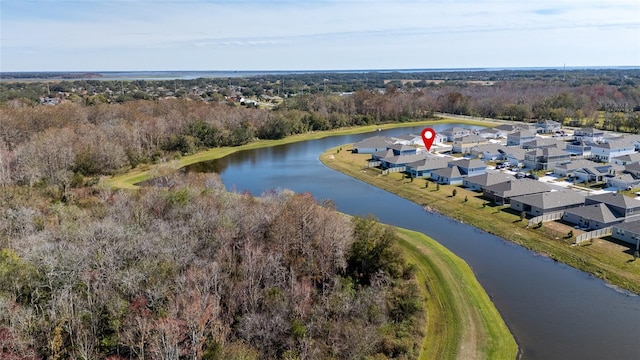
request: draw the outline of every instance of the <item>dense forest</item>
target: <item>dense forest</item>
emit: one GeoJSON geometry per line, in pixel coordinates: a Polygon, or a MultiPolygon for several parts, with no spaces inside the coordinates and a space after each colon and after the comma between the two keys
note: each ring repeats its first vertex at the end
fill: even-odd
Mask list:
{"type": "Polygon", "coordinates": [[[415,358],[422,329],[421,304],[411,266],[407,265],[396,248],[394,231],[368,218],[349,218],[336,212],[329,201],[319,204],[310,195],[274,191],[259,198],[226,192],[217,175],[174,176],[170,188],[156,187],[134,192],[95,190],[80,193],[69,203],[51,202],[44,193],[15,188],[0,193],[0,357],[4,359],[87,359],[94,358],[125,359],[245,359],[266,358],[315,359],[338,358],[415,358]]]}
{"type": "Polygon", "coordinates": [[[290,135],[353,126],[430,118],[438,112],[523,121],[554,119],[568,125],[597,126],[612,130],[640,132],[640,70],[601,70],[593,71],[319,74],[169,81],[133,81],[65,80],[52,83],[0,81],[0,357],[10,359],[45,359],[108,358],[113,359],[392,358],[415,358],[424,318],[412,269],[398,253],[393,231],[369,218],[348,218],[335,212],[330,202],[319,203],[308,194],[270,192],[258,198],[226,192],[217,175],[188,175],[166,174],[156,183],[134,192],[101,188],[100,177],[124,172],[139,165],[156,164],[212,147],[235,146],[261,139],[279,139],[290,135]],[[269,102],[271,106],[252,105],[237,100],[241,96],[269,102]]]}

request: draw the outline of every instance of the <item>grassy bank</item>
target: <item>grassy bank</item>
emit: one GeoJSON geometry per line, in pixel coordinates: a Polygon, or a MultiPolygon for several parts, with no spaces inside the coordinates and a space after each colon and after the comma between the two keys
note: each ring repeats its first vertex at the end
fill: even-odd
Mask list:
{"type": "Polygon", "coordinates": [[[420,233],[403,229],[398,229],[400,244],[405,251],[406,258],[416,266],[416,274],[420,283],[425,284],[421,289],[425,298],[426,335],[423,341],[420,359],[515,359],[517,354],[517,345],[505,323],[484,290],[477,281],[470,267],[462,260],[434,240],[420,233]]]}
{"type": "Polygon", "coordinates": [[[538,228],[526,228],[526,222],[520,221],[519,214],[511,212],[507,208],[488,205],[486,200],[481,198],[479,194],[457,186],[441,185],[438,191],[435,183],[427,181],[423,179],[410,180],[398,173],[383,176],[379,170],[363,168],[370,155],[354,154],[349,151],[351,145],[343,145],[325,152],[320,158],[323,163],[329,167],[422,205],[427,206],[442,213],[499,236],[574,267],[588,272],[613,284],[640,294],[640,261],[634,261],[629,246],[598,239],[586,246],[573,246],[573,241],[548,225],[538,228]],[[457,196],[452,196],[455,187],[457,196]],[[342,146],[343,151],[336,152],[342,146]]]}
{"type": "Polygon", "coordinates": [[[402,127],[452,123],[459,123],[463,124],[485,126],[491,124],[488,122],[483,122],[458,119],[444,118],[433,120],[435,119],[413,122],[409,122],[344,128],[326,131],[314,132],[291,136],[278,140],[258,140],[242,146],[234,147],[226,147],[214,148],[167,162],[168,163],[157,165],[141,165],[125,173],[114,176],[103,181],[104,186],[112,188],[122,188],[133,189],[137,188],[136,184],[151,179],[159,173],[161,167],[166,166],[174,169],[178,169],[192,164],[221,158],[238,151],[262,148],[309,140],[318,139],[331,136],[364,133],[374,131],[377,129],[388,129],[402,127]]]}

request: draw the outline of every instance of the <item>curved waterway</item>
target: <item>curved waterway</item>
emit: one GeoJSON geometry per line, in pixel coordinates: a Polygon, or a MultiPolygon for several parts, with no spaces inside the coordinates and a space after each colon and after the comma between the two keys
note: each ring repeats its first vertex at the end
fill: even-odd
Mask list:
{"type": "MultiPolygon", "coordinates": [[[[318,199],[332,199],[340,211],[353,215],[375,215],[381,222],[422,232],[438,241],[466,261],[473,269],[479,281],[492,299],[516,338],[524,359],[639,359],[638,330],[640,326],[640,297],[617,289],[592,276],[534,253],[500,238],[441,215],[428,213],[416,204],[325,167],[318,158],[326,149],[375,135],[399,135],[409,133],[420,133],[423,127],[409,127],[364,134],[339,136],[235,153],[221,159],[190,166],[187,171],[216,172],[220,174],[225,185],[231,191],[248,191],[257,196],[268,190],[282,188],[311,193],[318,199]]],[[[455,124],[432,126],[437,132],[455,124]]]]}

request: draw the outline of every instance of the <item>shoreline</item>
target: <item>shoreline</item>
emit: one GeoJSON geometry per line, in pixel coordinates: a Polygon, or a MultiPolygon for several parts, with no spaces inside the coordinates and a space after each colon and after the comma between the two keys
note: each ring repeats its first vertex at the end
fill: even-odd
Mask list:
{"type": "Polygon", "coordinates": [[[101,178],[100,183],[104,186],[110,188],[135,189],[139,188],[137,184],[161,175],[156,172],[164,166],[174,170],[200,162],[218,159],[239,151],[263,148],[316,139],[339,135],[347,135],[371,132],[381,129],[389,129],[413,126],[423,126],[437,124],[457,123],[469,125],[488,126],[497,123],[490,120],[469,120],[446,117],[409,122],[393,123],[351,127],[293,135],[277,140],[257,140],[244,145],[233,147],[221,147],[200,151],[194,154],[180,157],[163,163],[149,164],[142,164],[121,174],[101,178]]]}
{"type": "Polygon", "coordinates": [[[404,174],[398,173],[383,175],[378,171],[364,168],[365,160],[370,154],[354,154],[349,151],[352,144],[345,144],[328,150],[320,156],[320,160],[325,166],[349,176],[389,192],[437,212],[524,247],[534,252],[570,266],[599,278],[610,284],[621,288],[635,294],[640,294],[640,261],[633,261],[633,256],[625,252],[629,248],[600,238],[587,246],[574,246],[571,241],[547,226],[540,228],[526,228],[526,222],[520,220],[519,215],[508,211],[508,207],[488,205],[485,199],[481,199],[480,194],[461,187],[441,184],[438,191],[435,183],[421,179],[408,180],[404,178],[404,174]],[[457,195],[452,197],[452,189],[456,189],[457,195]]]}
{"type": "Polygon", "coordinates": [[[422,340],[419,359],[517,359],[520,355],[520,350],[516,340],[499,312],[467,263],[435,240],[419,232],[395,227],[398,235],[398,244],[403,250],[406,259],[416,266],[416,278],[423,286],[418,287],[424,297],[425,335],[422,340]]]}

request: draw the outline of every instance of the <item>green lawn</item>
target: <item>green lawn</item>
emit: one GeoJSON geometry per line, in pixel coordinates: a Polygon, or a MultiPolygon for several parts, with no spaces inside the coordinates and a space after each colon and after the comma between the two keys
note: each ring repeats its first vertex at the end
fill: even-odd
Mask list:
{"type": "Polygon", "coordinates": [[[526,221],[520,221],[519,214],[509,211],[504,207],[492,206],[477,193],[461,187],[440,184],[440,190],[436,192],[436,184],[422,179],[409,180],[400,173],[383,175],[378,171],[363,168],[370,155],[363,154],[354,154],[349,151],[351,145],[341,145],[322,154],[320,160],[329,167],[377,187],[398,195],[421,205],[427,206],[446,215],[521,245],[536,252],[547,255],[553,259],[590,273],[611,283],[640,294],[640,261],[634,261],[628,246],[604,241],[595,241],[589,246],[574,246],[572,240],[559,235],[545,224],[542,228],[526,228],[526,221]],[[451,196],[454,188],[457,192],[456,197],[451,196]],[[337,148],[344,148],[341,152],[337,153],[337,148]]]}
{"type": "Polygon", "coordinates": [[[512,335],[495,307],[484,290],[478,282],[471,268],[462,260],[437,242],[421,233],[404,229],[398,229],[401,245],[409,262],[416,266],[416,273],[419,283],[425,284],[420,288],[425,298],[425,316],[427,320],[420,359],[515,359],[519,350],[512,335]]]}

